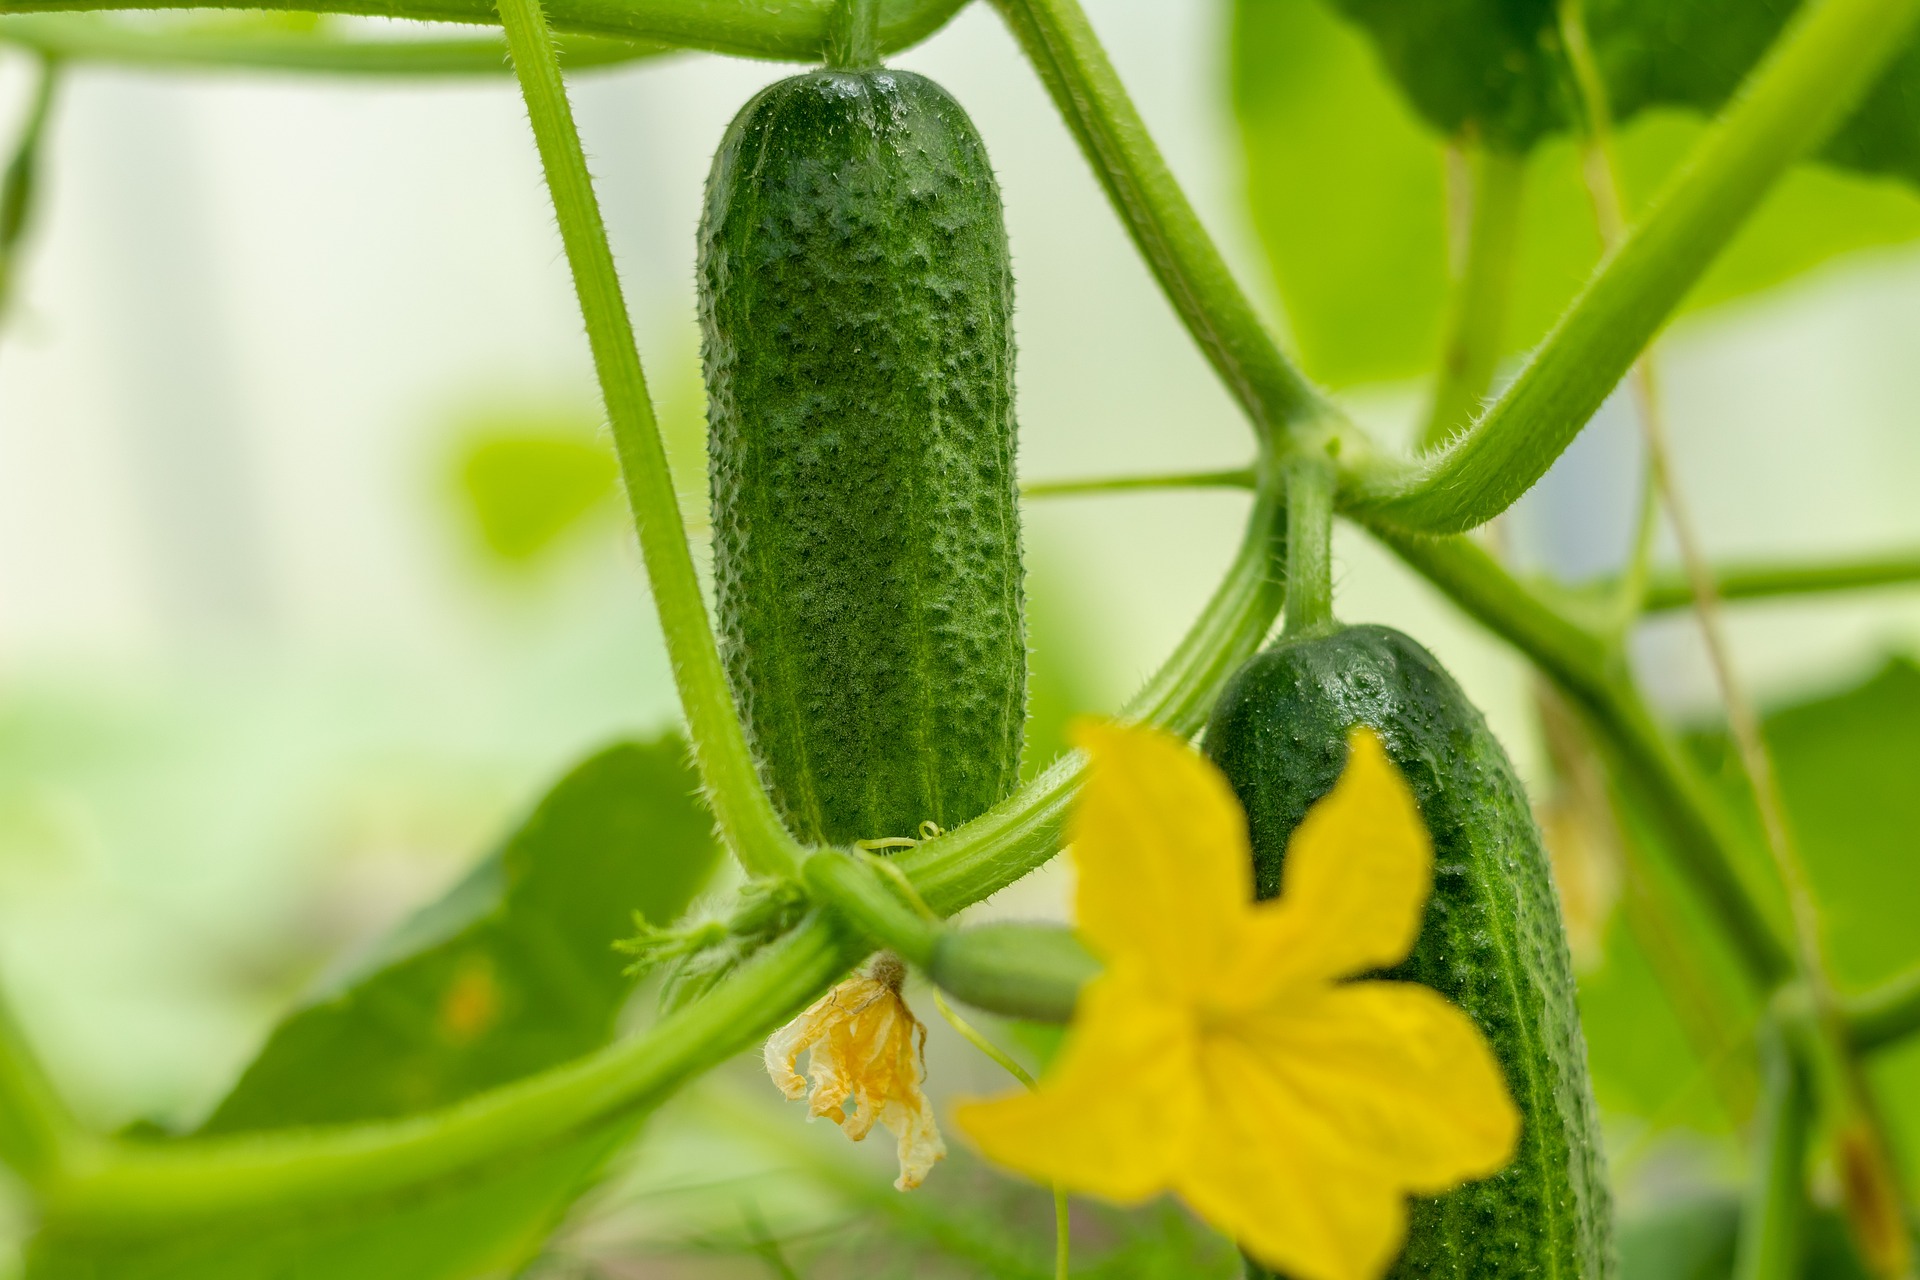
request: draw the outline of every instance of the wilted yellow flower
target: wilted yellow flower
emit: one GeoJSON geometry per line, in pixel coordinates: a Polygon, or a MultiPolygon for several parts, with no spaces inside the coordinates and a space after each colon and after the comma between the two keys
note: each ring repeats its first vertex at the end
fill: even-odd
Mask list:
{"type": "Polygon", "coordinates": [[[1520,1123],[1491,1049],[1466,1014],[1424,985],[1348,979],[1402,961],[1417,939],[1432,877],[1432,847],[1410,791],[1370,731],[1351,734],[1348,766],[1333,791],[1312,809],[1289,843],[1280,898],[1256,905],[1244,816],[1223,776],[1182,742],[1154,730],[1092,725],[1078,735],[1092,763],[1073,829],[1079,927],[1108,967],[1085,988],[1063,1051],[1035,1091],[962,1108],[956,1119],[987,1157],[1039,1179],[1122,1203],[1172,1190],[1264,1264],[1302,1280],[1366,1280],[1383,1275],[1405,1240],[1408,1193],[1434,1194],[1501,1169],[1513,1156],[1520,1123]]]}
{"type": "Polygon", "coordinates": [[[764,1053],[768,1072],[787,1098],[796,1101],[808,1093],[809,1083],[794,1070],[801,1052],[809,1052],[810,1115],[832,1119],[852,1141],[862,1141],[877,1121],[896,1136],[900,1174],[894,1185],[902,1192],[916,1188],[946,1152],[930,1103],[923,1092],[925,1030],[900,995],[906,968],[896,956],[884,952],[862,973],[846,980],[768,1039],[764,1053]],[[856,1104],[850,1115],[845,1107],[850,1098],[856,1104]]]}

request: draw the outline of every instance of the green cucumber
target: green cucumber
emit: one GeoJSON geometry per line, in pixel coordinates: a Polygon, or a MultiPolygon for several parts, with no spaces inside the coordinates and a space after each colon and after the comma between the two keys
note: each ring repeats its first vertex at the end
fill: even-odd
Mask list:
{"type": "Polygon", "coordinates": [[[1424,983],[1453,999],[1477,1021],[1495,1050],[1524,1121],[1519,1153],[1504,1172],[1435,1198],[1415,1200],[1408,1243],[1391,1276],[1475,1280],[1527,1277],[1596,1280],[1612,1274],[1611,1208],[1566,942],[1546,855],[1522,787],[1501,747],[1459,687],[1424,648],[1398,631],[1359,625],[1284,638],[1246,664],[1227,689],[1206,728],[1205,750],[1227,775],[1248,814],[1258,897],[1278,894],[1285,845],[1311,804],[1331,790],[1345,763],[1349,728],[1371,726],[1411,785],[1435,843],[1434,891],[1411,958],[1385,976],[1424,983]]]}
{"type": "Polygon", "coordinates": [[[1012,275],[998,189],[979,135],[954,98],[924,76],[883,68],[815,71],[775,83],[749,102],[730,126],[712,167],[700,231],[698,277],[709,422],[715,573],[721,644],[733,689],[770,794],[796,837],[818,844],[917,835],[925,821],[949,828],[986,810],[1015,786],[1024,727],[1026,654],[1014,452],[1012,275]]]}

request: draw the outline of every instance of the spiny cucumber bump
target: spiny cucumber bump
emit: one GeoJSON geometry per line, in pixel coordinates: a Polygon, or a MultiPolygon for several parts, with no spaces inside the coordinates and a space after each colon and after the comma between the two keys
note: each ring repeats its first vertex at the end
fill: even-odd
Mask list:
{"type": "Polygon", "coordinates": [[[769,792],[795,835],[818,844],[912,835],[927,821],[949,828],[983,812],[1014,787],[1024,726],[1026,653],[1014,455],[1012,277],[998,190],[980,138],[957,101],[917,74],[882,69],[812,72],[775,83],[750,101],[731,125],[714,161],[700,233],[699,289],[708,398],[716,590],[723,658],[769,792]]]}

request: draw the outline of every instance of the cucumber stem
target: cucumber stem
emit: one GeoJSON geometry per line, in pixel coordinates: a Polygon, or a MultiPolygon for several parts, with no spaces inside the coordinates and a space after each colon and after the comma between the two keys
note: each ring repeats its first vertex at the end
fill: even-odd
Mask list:
{"type": "Polygon", "coordinates": [[[1754,1161],[1741,1218],[1734,1271],[1735,1280],[1790,1280],[1801,1275],[1807,1211],[1805,1169],[1812,1105],[1805,1070],[1788,1033],[1776,1024],[1769,1024],[1763,1033],[1764,1093],[1754,1143],[1754,1161]]]}
{"type": "Polygon", "coordinates": [[[526,105],[574,283],[643,558],[697,762],[719,828],[744,867],[753,874],[784,874],[796,868],[799,852],[763,790],[736,711],[709,620],[609,241],[560,69],[554,37],[539,0],[500,0],[498,10],[526,105]]]}
{"type": "Polygon", "coordinates": [[[837,0],[831,21],[824,56],[827,66],[836,70],[864,70],[879,65],[879,0],[837,0]]]}
{"type": "Polygon", "coordinates": [[[1329,459],[1309,453],[1290,464],[1287,473],[1287,560],[1283,630],[1292,637],[1331,626],[1332,620],[1331,537],[1335,472],[1329,459]]]}

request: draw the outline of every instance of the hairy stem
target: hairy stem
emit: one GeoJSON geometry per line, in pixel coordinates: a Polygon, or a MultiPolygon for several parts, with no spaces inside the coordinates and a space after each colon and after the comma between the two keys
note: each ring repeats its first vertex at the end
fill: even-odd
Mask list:
{"type": "Polygon", "coordinates": [[[1194,339],[1253,423],[1263,441],[1271,442],[1288,427],[1329,413],[1323,398],[1283,355],[1173,177],[1076,0],[994,0],[1054,99],[1135,243],[1194,339]]]}
{"type": "Polygon", "coordinates": [[[1285,586],[1284,631],[1289,635],[1302,635],[1331,626],[1333,618],[1331,553],[1333,469],[1326,458],[1305,454],[1291,462],[1287,469],[1287,570],[1285,586]]]}
{"type": "Polygon", "coordinates": [[[797,865],[797,848],[782,826],[762,788],[742,730],[713,637],[615,265],[560,72],[554,40],[536,0],[501,0],[500,12],[566,248],[643,555],[695,753],[718,824],[747,870],[765,875],[790,871],[797,865]]]}
{"type": "MultiPolygon", "coordinates": [[[[185,1218],[273,1207],[348,1203],[448,1176],[486,1160],[549,1143],[609,1116],[652,1106],[682,1083],[747,1047],[812,999],[872,947],[822,912],[703,995],[642,1033],[587,1056],[439,1111],[393,1120],[276,1134],[200,1139],[158,1146],[105,1143],[68,1162],[48,1194],[49,1213],[65,1227],[177,1224],[185,1218]]],[[[1127,712],[1186,734],[1196,730],[1224,680],[1262,641],[1278,612],[1281,593],[1274,577],[1279,503],[1257,498],[1245,541],[1223,584],[1168,661],[1127,712]]],[[[931,908],[948,915],[1003,888],[1050,857],[1083,766],[1070,758],[989,814],[893,858],[931,908]]]]}
{"type": "Polygon", "coordinates": [[[1481,150],[1472,157],[1464,260],[1453,286],[1443,337],[1439,375],[1428,415],[1419,437],[1420,450],[1438,448],[1473,419],[1492,384],[1503,346],[1527,170],[1527,156],[1496,150],[1481,150]]]}
{"type": "Polygon", "coordinates": [[[834,69],[859,70],[876,66],[879,61],[879,0],[838,0],[824,55],[825,62],[834,69]]]}
{"type": "MultiPolygon", "coordinates": [[[[499,35],[452,39],[369,39],[322,32],[296,32],[264,25],[252,30],[233,22],[143,30],[87,13],[0,16],[0,41],[68,62],[189,71],[213,70],[283,72],[287,71],[371,77],[496,77],[511,74],[505,41],[499,35]]],[[[561,63],[570,69],[620,65],[677,51],[663,42],[574,34],[559,41],[561,63]]]]}
{"type": "MultiPolygon", "coordinates": [[[[1815,1024],[1835,1065],[1835,1110],[1854,1128],[1859,1142],[1884,1155],[1892,1146],[1837,1004],[1810,880],[1794,841],[1776,771],[1756,709],[1735,668],[1709,566],[1689,506],[1675,477],[1666,418],[1658,392],[1654,350],[1650,346],[1634,367],[1632,377],[1647,454],[1649,495],[1662,499],[1691,588],[1697,618],[1741,765],[1761,818],[1766,847],[1785,892],[1792,921],[1798,971],[1816,1009],[1815,1024]]],[[[1581,0],[1560,0],[1560,25],[1584,103],[1589,137],[1589,184],[1600,234],[1609,252],[1618,244],[1625,219],[1617,163],[1611,141],[1611,109],[1587,36],[1581,0]]],[[[1797,1223],[1775,1231],[1762,1224],[1757,1239],[1749,1233],[1738,1274],[1785,1274],[1798,1269],[1797,1223]]],[[[1792,1208],[1768,1202],[1769,1213],[1800,1213],[1802,1171],[1795,1166],[1790,1192],[1795,1198],[1792,1208]]],[[[1629,590],[1644,571],[1645,523],[1627,579],[1629,590]]],[[[1896,1176],[1891,1159],[1873,1161],[1889,1185],[1896,1176]]],[[[1804,1119],[1785,1118],[1778,1123],[1804,1125],[1804,1119]]]]}
{"type": "MultiPolygon", "coordinates": [[[[816,61],[827,43],[838,0],[561,0],[551,0],[547,17],[561,31],[656,41],[675,46],[744,56],[806,62],[816,61]]],[[[337,13],[431,21],[494,25],[498,21],[493,0],[6,0],[6,13],[210,9],[337,13]]],[[[883,54],[915,44],[942,26],[962,7],[966,0],[880,0],[877,44],[883,54]]]]}
{"type": "Polygon", "coordinates": [[[1459,532],[1490,520],[1532,486],[1579,432],[1671,314],[1688,290],[1790,165],[1822,141],[1905,42],[1920,11],[1920,0],[1823,0],[1802,9],[1644,219],[1603,265],[1510,387],[1472,429],[1427,462],[1412,465],[1376,459],[1349,478],[1344,505],[1382,524],[1431,533],[1459,532]]]}
{"type": "Polygon", "coordinates": [[[74,1160],[46,1197],[47,1213],[67,1227],[177,1227],[187,1220],[250,1211],[377,1199],[401,1188],[423,1185],[510,1152],[536,1148],[608,1117],[654,1106],[682,1082],[750,1046],[817,995],[868,950],[868,946],[817,915],[703,996],[640,1034],[579,1059],[447,1108],[388,1121],[204,1139],[171,1144],[105,1144],[89,1158],[74,1160]]]}

